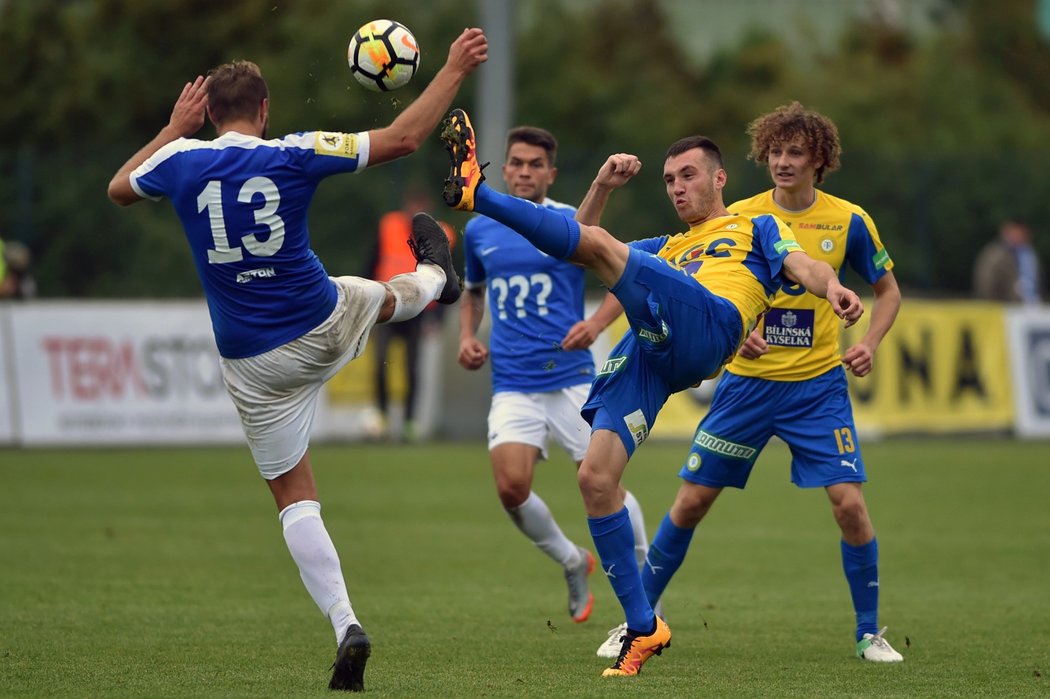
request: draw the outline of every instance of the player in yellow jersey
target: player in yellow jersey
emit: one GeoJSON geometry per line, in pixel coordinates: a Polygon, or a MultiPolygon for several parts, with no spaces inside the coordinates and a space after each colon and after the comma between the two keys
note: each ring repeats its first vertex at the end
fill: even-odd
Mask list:
{"type": "MultiPolygon", "coordinates": [[[[859,207],[817,189],[826,174],[839,166],[840,145],[836,127],[829,119],[794,102],[756,119],[749,127],[752,160],[767,166],[775,188],[729,206],[729,211],[748,218],[772,212],[790,226],[797,240],[812,257],[826,262],[839,273],[847,263],[871,285],[875,297],[869,329],[859,342],[839,354],[837,319],[826,303],[797,285],[784,285],[758,327],[746,340],[718,384],[711,409],[699,425],[688,457],[679,475],[683,480],[675,501],[655,535],[642,577],[648,600],[654,605],[684,558],[695,529],[724,487],[744,488],[757,456],[774,434],[789,444],[792,455],[791,479],[799,488],[824,487],[842,534],[841,556],[856,615],[856,653],[862,660],[896,663],[904,659],[882,636],[877,620],[879,587],[877,542],[860,485],[866,480],[863,460],[858,446],[844,367],[861,377],[871,372],[874,353],[897,315],[901,296],[892,272],[893,265],[870,217],[859,207]]],[[[598,652],[603,656],[614,643],[611,638],[598,652]]]]}
{"type": "Polygon", "coordinates": [[[452,157],[452,171],[446,183],[445,198],[449,206],[478,212],[508,226],[546,254],[591,268],[622,305],[631,326],[596,377],[582,412],[593,434],[577,476],[591,533],[604,570],[624,610],[627,624],[617,660],[602,676],[636,675],[650,657],[669,645],[671,633],[665,622],[656,616],[645,595],[634,553],[634,533],[618,487],[630,456],[647,435],[667,397],[699,382],[730,360],[782,285],[795,281],[828,300],[836,313],[854,323],[863,311],[859,298],[840,283],[830,266],[806,255],[785,225],[772,215],[754,217],[731,215],[721,200],[726,178],[718,145],[700,135],[680,140],[670,147],[664,165],[665,188],[689,231],[624,244],[599,226],[584,225],[528,201],[501,194],[484,185],[476,154],[475,135],[465,112],[453,109],[441,134],[452,157]]]}

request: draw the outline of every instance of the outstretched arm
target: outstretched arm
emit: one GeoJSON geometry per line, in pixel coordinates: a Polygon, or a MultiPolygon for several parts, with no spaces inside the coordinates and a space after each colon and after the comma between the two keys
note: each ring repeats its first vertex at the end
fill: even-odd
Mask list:
{"type": "Polygon", "coordinates": [[[580,223],[588,225],[598,225],[602,213],[612,191],[624,185],[641,170],[641,161],[634,155],[623,153],[618,153],[608,157],[600,169],[578,209],[575,218],[580,223]]]}
{"type": "Polygon", "coordinates": [[[419,97],[394,119],[389,126],[370,132],[369,166],[376,165],[407,155],[415,151],[434,129],[450,106],[464,79],[479,65],[487,59],[487,39],[480,28],[466,29],[451,45],[446,62],[419,97]]]}
{"type": "Polygon", "coordinates": [[[110,199],[119,205],[126,206],[142,200],[131,186],[130,175],[134,170],[162,147],[179,138],[193,135],[203,126],[207,99],[207,79],[198,75],[194,82],[186,84],[175,104],[169,122],[150,142],[131,157],[116,173],[109,184],[107,193],[110,199]]]}
{"type": "Polygon", "coordinates": [[[901,294],[893,273],[888,272],[872,286],[875,297],[872,308],[869,328],[862,339],[843,353],[842,362],[853,374],[859,377],[865,376],[872,370],[874,355],[880,343],[894,322],[901,304],[901,294]]]}
{"type": "Polygon", "coordinates": [[[803,252],[798,250],[788,253],[784,260],[784,268],[788,277],[794,281],[800,283],[811,293],[827,300],[832,306],[836,314],[847,321],[846,328],[852,325],[863,315],[863,306],[858,296],[852,291],[841,285],[832,267],[825,262],[813,259],[803,252]]]}

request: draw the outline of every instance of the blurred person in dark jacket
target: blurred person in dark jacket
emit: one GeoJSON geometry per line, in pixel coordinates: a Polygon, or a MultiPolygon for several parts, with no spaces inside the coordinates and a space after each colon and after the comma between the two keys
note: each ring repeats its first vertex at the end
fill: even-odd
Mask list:
{"type": "Polygon", "coordinates": [[[974,294],[980,299],[1013,303],[1038,304],[1042,301],[1042,274],[1040,262],[1032,241],[1032,230],[1028,222],[1018,217],[1008,217],[1001,222],[997,239],[990,242],[979,252],[974,265],[974,294]]]}

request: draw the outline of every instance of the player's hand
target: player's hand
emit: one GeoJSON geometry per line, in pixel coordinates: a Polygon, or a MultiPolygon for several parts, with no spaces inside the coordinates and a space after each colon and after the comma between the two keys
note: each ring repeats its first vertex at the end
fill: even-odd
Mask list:
{"type": "Polygon", "coordinates": [[[446,65],[461,71],[465,74],[469,74],[479,65],[487,60],[488,42],[481,28],[466,28],[461,34],[451,45],[446,65]]]}
{"type": "Polygon", "coordinates": [[[458,357],[458,363],[467,370],[476,370],[482,367],[488,359],[489,353],[488,349],[479,341],[475,338],[465,338],[460,341],[458,357]]]}
{"type": "Polygon", "coordinates": [[[849,327],[856,323],[863,314],[864,309],[860,299],[855,292],[836,282],[828,286],[826,298],[838,316],[846,320],[845,327],[849,327]]]}
{"type": "Polygon", "coordinates": [[[186,83],[173,109],[169,122],[169,128],[180,137],[188,137],[200,130],[204,123],[205,113],[207,102],[207,88],[210,78],[198,76],[192,83],[186,83]]]}
{"type": "Polygon", "coordinates": [[[842,356],[841,362],[857,377],[863,377],[870,373],[873,367],[873,363],[874,353],[873,349],[862,343],[859,343],[849,348],[842,356]]]}
{"type": "Polygon", "coordinates": [[[561,348],[568,351],[581,349],[585,349],[591,346],[600,333],[601,329],[598,324],[588,319],[584,319],[574,324],[569,330],[561,343],[561,348]]]}
{"type": "Polygon", "coordinates": [[[625,184],[640,171],[642,165],[640,160],[635,155],[624,153],[618,153],[608,157],[600,169],[595,179],[595,184],[611,189],[619,188],[625,184]]]}
{"type": "Polygon", "coordinates": [[[749,335],[739,349],[738,354],[747,359],[757,359],[768,352],[768,345],[760,331],[754,330],[749,335]]]}

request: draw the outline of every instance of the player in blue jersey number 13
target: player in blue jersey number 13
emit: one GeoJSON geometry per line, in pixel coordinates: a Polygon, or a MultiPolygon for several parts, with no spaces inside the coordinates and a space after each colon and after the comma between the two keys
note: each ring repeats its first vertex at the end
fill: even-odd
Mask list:
{"type": "MultiPolygon", "coordinates": [[[[587,448],[591,431],[579,413],[594,375],[594,360],[588,348],[599,334],[621,312],[617,303],[603,304],[590,318],[584,319],[584,269],[572,263],[543,254],[522,237],[495,220],[480,215],[468,222],[464,232],[466,296],[460,308],[460,332],[459,363],[468,370],[478,370],[491,359],[493,395],[488,420],[488,445],[498,497],[513,522],[532,543],[562,567],[568,587],[570,615],[576,623],[588,620],[594,599],[586,579],[594,567],[594,555],[565,536],[543,499],[531,489],[536,462],[547,455],[547,443],[552,436],[579,465],[587,448]],[[476,335],[484,315],[486,289],[491,320],[490,351],[476,335]]],[[[567,217],[575,215],[575,209],[546,197],[556,175],[556,137],[538,127],[522,126],[510,130],[502,173],[509,193],[567,217]]],[[[648,543],[639,505],[633,495],[625,491],[624,498],[632,517],[636,557],[641,565],[648,543]]]]}
{"type": "Polygon", "coordinates": [[[175,104],[168,125],[120,168],[109,184],[109,197],[120,206],[168,196],[181,220],[206,297],[227,391],[238,411],[253,457],[275,500],[288,549],[313,600],[332,624],[338,646],[329,687],[360,692],[371,645],[351,605],[337,553],[324,525],[307,447],[320,386],[360,353],[374,324],[414,318],[433,300],[452,304],[461,293],[445,234],[433,219],[421,213],[414,218],[410,243],[418,261],[417,270],[382,283],[354,277],[330,277],[311,249],[306,214],[319,181],[333,174],[354,172],[413,153],[435,127],[466,77],[487,58],[487,41],[481,29],[466,29],[450,46],[447,61],[421,95],[387,127],[356,133],[309,131],[266,140],[270,103],[267,85],[257,65],[244,61],[224,65],[186,85],[175,104]],[[215,140],[190,139],[203,125],[206,114],[217,130],[215,140]]]}
{"type": "Polygon", "coordinates": [[[476,154],[475,134],[465,112],[453,109],[441,132],[453,163],[444,191],[446,203],[456,208],[475,211],[505,224],[547,254],[590,268],[622,304],[630,328],[597,375],[582,413],[592,427],[591,440],[577,476],[592,536],[604,571],[624,610],[627,625],[618,659],[602,676],[635,676],[648,659],[670,645],[671,631],[647,601],[635,557],[631,523],[620,492],[620,482],[630,456],[646,437],[667,397],[709,377],[729,360],[766,310],[778,288],[795,281],[830,302],[835,313],[853,324],[864,311],[857,295],[841,285],[831,267],[806,255],[784,223],[772,215],[748,217],[730,215],[721,198],[726,176],[717,144],[701,136],[679,140],[668,150],[663,171],[666,190],[689,231],[625,244],[600,227],[582,224],[526,200],[500,194],[485,185],[476,154]]]}

